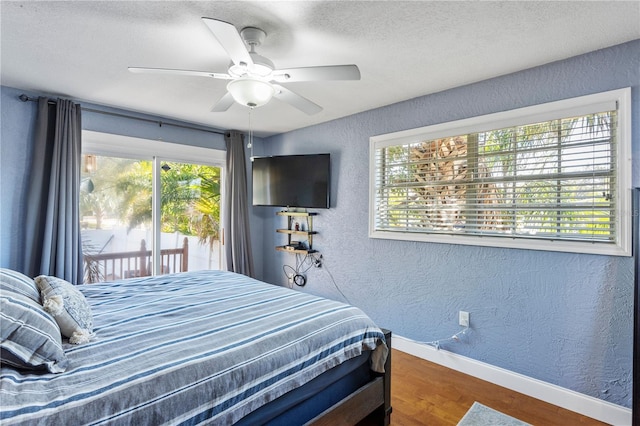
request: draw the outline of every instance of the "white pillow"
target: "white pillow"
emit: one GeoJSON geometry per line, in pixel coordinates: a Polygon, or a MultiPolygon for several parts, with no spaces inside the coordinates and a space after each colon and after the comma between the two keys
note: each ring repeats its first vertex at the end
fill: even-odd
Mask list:
{"type": "Polygon", "coordinates": [[[93,320],[90,307],[82,293],[72,284],[62,279],[55,277],[42,275],[35,278],[35,282],[41,293],[44,310],[51,314],[55,319],[59,326],[63,336],[69,338],[69,342],[73,344],[79,344],[89,342],[93,336],[93,320]]]}

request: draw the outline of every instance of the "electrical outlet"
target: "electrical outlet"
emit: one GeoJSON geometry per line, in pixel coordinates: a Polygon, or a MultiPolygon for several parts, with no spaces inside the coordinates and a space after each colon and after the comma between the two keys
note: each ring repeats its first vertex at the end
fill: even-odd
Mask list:
{"type": "Polygon", "coordinates": [[[469,312],[461,311],[459,311],[459,325],[465,327],[469,327],[470,325],[470,316],[469,312]]]}

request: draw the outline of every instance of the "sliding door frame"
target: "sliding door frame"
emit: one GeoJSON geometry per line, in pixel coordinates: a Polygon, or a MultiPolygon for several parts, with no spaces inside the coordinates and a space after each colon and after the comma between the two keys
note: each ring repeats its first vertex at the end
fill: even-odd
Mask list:
{"type": "MultiPolygon", "coordinates": [[[[90,154],[115,157],[149,161],[153,162],[152,224],[153,228],[152,255],[153,275],[160,275],[161,229],[161,196],[161,168],[162,162],[171,161],[217,167],[221,168],[220,177],[221,202],[224,202],[224,183],[226,163],[226,152],[221,150],[140,138],[83,130],[82,135],[82,154],[90,154]]],[[[225,208],[220,208],[220,223],[224,224],[225,208]]],[[[224,255],[225,250],[221,250],[222,257],[220,266],[227,264],[224,255]]],[[[224,236],[224,229],[220,227],[220,235],[224,236]]]]}

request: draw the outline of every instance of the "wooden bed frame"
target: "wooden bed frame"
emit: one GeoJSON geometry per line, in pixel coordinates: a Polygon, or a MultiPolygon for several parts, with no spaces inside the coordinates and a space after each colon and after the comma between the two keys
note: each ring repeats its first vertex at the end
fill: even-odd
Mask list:
{"type": "Polygon", "coordinates": [[[377,377],[328,409],[307,423],[308,426],[342,426],[355,425],[364,420],[363,425],[389,426],[390,422],[390,416],[392,411],[390,390],[391,386],[391,331],[383,329],[389,352],[385,364],[385,373],[376,375],[377,377]]]}

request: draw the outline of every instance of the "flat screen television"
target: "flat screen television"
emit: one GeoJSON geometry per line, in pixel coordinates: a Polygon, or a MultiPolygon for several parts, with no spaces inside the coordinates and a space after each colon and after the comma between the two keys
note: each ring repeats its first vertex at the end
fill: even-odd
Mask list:
{"type": "Polygon", "coordinates": [[[269,206],[315,208],[330,208],[330,154],[326,154],[298,155],[259,157],[255,157],[252,163],[253,191],[253,206],[269,206]]]}

